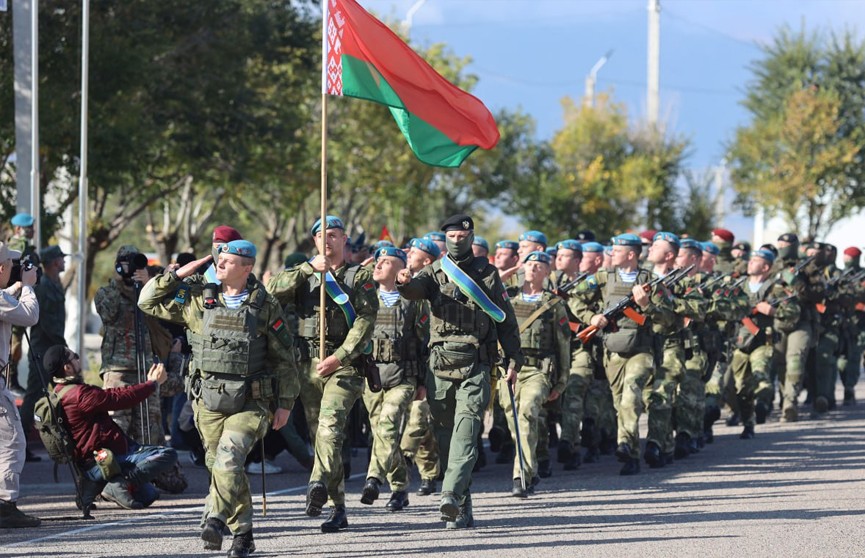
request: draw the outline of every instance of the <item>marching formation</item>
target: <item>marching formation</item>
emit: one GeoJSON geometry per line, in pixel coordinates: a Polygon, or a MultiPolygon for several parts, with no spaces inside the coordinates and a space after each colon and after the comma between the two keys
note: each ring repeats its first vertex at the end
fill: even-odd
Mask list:
{"type": "MultiPolygon", "coordinates": [[[[475,234],[471,216],[455,214],[436,231],[397,247],[385,240],[367,248],[352,243],[340,218],[329,216],[310,228],[319,253],[310,259],[293,258],[282,271],[260,280],[252,274],[257,248],[228,226],[216,227],[212,253],[151,275],[118,265],[118,272],[136,277],[137,307],[147,319],[183,326],[190,358],[178,361],[190,412],[211,479],[201,523],[204,548],[219,551],[226,535],[233,535],[229,556],[248,556],[254,549],[249,457],[266,434],[291,430],[291,409],[301,406],[313,454],[297,457],[310,471],[305,513],[314,518],[330,507],[321,532],[337,532],[349,526],[347,502],[375,505],[387,483],[391,492],[385,509],[397,513],[410,505],[410,470],[416,465],[421,479],[418,496],[440,492],[439,515],[448,530],[473,527],[472,474],[487,464],[484,430],[496,462],[513,465],[511,478],[501,488],[520,500],[534,495],[558,463],[565,472],[612,454],[621,462],[620,475],[639,475],[641,467],[662,468],[706,449],[726,407],[728,425],[741,424],[741,439],[750,439],[774,411],[786,423],[800,419],[800,390],[811,413],[818,416],[835,408],[835,386],[840,376],[844,386],[844,405],[853,404],[865,340],[865,276],[857,247],[844,250],[845,269],[835,267],[835,247],[817,242],[801,243],[792,232],[754,250],[720,228],[706,242],[664,231],[620,234],[604,247],[589,230],[551,245],[540,230],[492,245],[475,234]],[[349,436],[359,400],[368,413],[369,465],[360,495],[346,495],[349,436]],[[640,433],[640,416],[647,413],[648,431],[640,433]]],[[[159,466],[142,473],[140,464],[113,478],[80,450],[90,485],[81,502],[86,507],[111,480],[151,479],[177,465],[172,453],[137,445],[119,450],[164,456],[159,466]]],[[[49,366],[59,398],[81,379],[69,354],[56,347],[49,366]]],[[[126,410],[113,416],[133,437],[160,438],[154,424],[126,410]]],[[[153,381],[125,409],[165,386],[164,371],[151,371],[153,381]]],[[[130,364],[106,362],[106,374],[129,374],[130,364]]],[[[134,385],[134,377],[115,385],[134,385]]]]}

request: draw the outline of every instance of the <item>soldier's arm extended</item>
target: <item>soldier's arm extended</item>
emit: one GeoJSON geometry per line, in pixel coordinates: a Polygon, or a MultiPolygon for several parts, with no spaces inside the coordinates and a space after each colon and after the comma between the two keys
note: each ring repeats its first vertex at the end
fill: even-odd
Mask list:
{"type": "Polygon", "coordinates": [[[267,283],[266,290],[278,300],[280,304],[284,305],[294,300],[296,289],[306,282],[315,272],[309,262],[304,263],[282,271],[274,275],[267,283]]]}
{"type": "Polygon", "coordinates": [[[269,369],[273,371],[278,381],[277,406],[282,409],[291,410],[300,390],[299,377],[294,349],[294,340],[279,304],[275,299],[268,297],[268,302],[266,319],[267,327],[267,345],[268,349],[267,360],[269,369]]]}
{"type": "Polygon", "coordinates": [[[427,266],[408,282],[403,284],[397,283],[397,289],[404,298],[411,300],[432,300],[438,291],[438,285],[433,276],[433,270],[431,266],[427,266]]]}
{"type": "Polygon", "coordinates": [[[674,308],[677,314],[684,318],[694,321],[702,322],[705,318],[709,303],[707,299],[702,295],[698,289],[694,288],[692,280],[686,279],[679,283],[674,302],[674,308]]]}
{"type": "Polygon", "coordinates": [[[373,336],[375,320],[377,315],[379,305],[377,292],[372,277],[372,273],[368,267],[361,267],[356,273],[354,283],[354,294],[352,302],[356,312],[357,316],[343,343],[334,351],[334,355],[341,363],[345,364],[360,356],[373,336]]]}
{"type": "Polygon", "coordinates": [[[557,373],[553,379],[553,384],[552,389],[561,395],[566,387],[570,371],[571,361],[571,335],[565,303],[561,302],[554,306],[554,325],[555,339],[558,367],[557,373]]]}
{"type": "Polygon", "coordinates": [[[521,350],[519,327],[510,299],[496,269],[490,265],[487,269],[488,274],[486,283],[490,288],[493,302],[505,312],[505,320],[495,325],[499,343],[503,350],[505,359],[509,361],[509,366],[519,373],[524,363],[524,357],[521,350]]]}
{"type": "Polygon", "coordinates": [[[184,284],[172,272],[165,272],[153,278],[142,287],[139,297],[138,305],[142,312],[151,316],[176,323],[185,323],[184,315],[183,313],[187,305],[184,297],[188,296],[187,292],[177,289],[184,284]],[[183,302],[178,302],[177,298],[183,298],[183,302]]]}
{"type": "MultiPolygon", "coordinates": [[[[783,331],[791,331],[799,320],[801,312],[801,308],[798,297],[792,297],[779,304],[775,311],[774,316],[779,328],[783,331]]],[[[787,290],[780,285],[776,284],[771,290],[772,296],[783,300],[789,296],[787,290]]]]}
{"type": "Polygon", "coordinates": [[[650,317],[653,323],[668,328],[674,326],[678,318],[674,304],[674,298],[669,295],[665,286],[660,286],[654,289],[654,292],[650,293],[648,306],[643,309],[643,313],[650,317]]]}

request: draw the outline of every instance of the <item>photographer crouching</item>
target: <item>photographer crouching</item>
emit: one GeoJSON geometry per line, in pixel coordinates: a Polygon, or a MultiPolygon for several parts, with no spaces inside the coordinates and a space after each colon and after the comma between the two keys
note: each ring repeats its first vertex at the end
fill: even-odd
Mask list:
{"type": "Polygon", "coordinates": [[[158,498],[159,493],[150,482],[161,474],[172,469],[177,460],[176,451],[172,448],[154,445],[143,445],[128,436],[109,416],[109,412],[133,407],[154,394],[167,378],[164,364],[152,364],[144,382],[129,386],[107,389],[85,384],[81,375],[82,368],[79,355],[63,345],[55,345],[48,349],[43,358],[43,369],[52,378],[53,390],[59,397],[69,432],[75,444],[74,459],[86,479],[82,487],[82,497],[86,506],[101,491],[102,497],[127,509],[143,509],[158,498]]]}

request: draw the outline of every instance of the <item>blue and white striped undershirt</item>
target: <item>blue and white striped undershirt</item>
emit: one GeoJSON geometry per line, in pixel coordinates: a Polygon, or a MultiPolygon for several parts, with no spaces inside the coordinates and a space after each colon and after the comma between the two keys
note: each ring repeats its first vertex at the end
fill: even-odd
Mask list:
{"type": "Polygon", "coordinates": [[[395,305],[399,301],[400,293],[397,291],[386,291],[380,288],[379,293],[379,297],[386,307],[391,307],[395,305]]]}
{"type": "Polygon", "coordinates": [[[543,293],[533,294],[531,295],[521,292],[520,295],[521,300],[528,302],[536,302],[540,300],[542,296],[543,293]]]}
{"type": "Polygon", "coordinates": [[[223,298],[225,302],[225,306],[231,309],[235,309],[239,308],[244,300],[248,298],[249,294],[248,290],[245,290],[240,293],[236,295],[230,295],[223,293],[223,298]]]}
{"type": "Polygon", "coordinates": [[[627,283],[631,283],[636,282],[639,271],[638,269],[631,272],[626,272],[619,268],[617,271],[621,280],[627,283]]]}

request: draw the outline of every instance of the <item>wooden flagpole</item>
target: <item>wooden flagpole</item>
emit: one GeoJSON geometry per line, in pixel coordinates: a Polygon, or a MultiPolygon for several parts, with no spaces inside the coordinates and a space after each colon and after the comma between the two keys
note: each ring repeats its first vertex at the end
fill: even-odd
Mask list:
{"type": "MultiPolygon", "coordinates": [[[[320,197],[320,223],[321,243],[319,248],[321,256],[325,257],[325,243],[327,227],[326,217],[327,201],[327,67],[328,49],[327,28],[329,12],[329,0],[323,0],[322,5],[322,85],[321,108],[321,174],[320,197]]],[[[320,297],[320,320],[319,359],[321,363],[326,357],[325,335],[326,327],[326,293],[325,286],[326,272],[321,272],[320,297]]]]}

